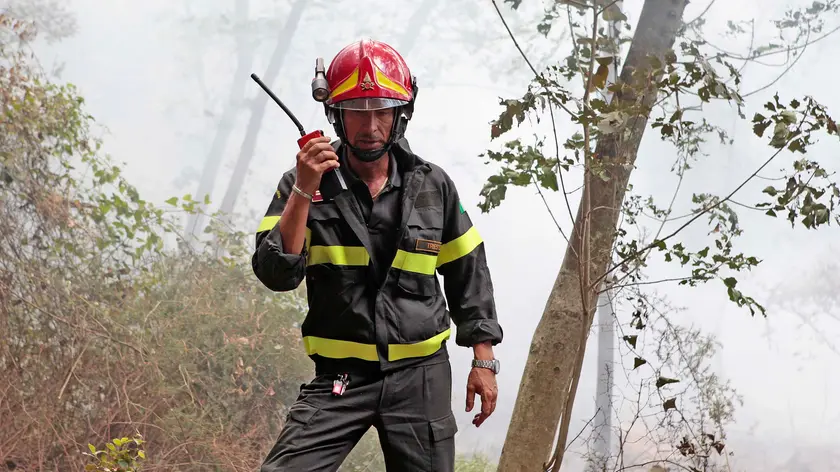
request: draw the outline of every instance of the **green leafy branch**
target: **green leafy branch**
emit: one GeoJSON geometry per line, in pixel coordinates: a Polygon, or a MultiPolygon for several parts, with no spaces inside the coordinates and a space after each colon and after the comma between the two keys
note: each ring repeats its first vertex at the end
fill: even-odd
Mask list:
{"type": "Polygon", "coordinates": [[[98,450],[93,444],[87,444],[91,453],[82,453],[85,455],[91,457],[94,462],[89,462],[85,467],[85,471],[96,472],[139,472],[142,468],[142,463],[146,458],[145,451],[140,447],[145,443],[142,437],[139,433],[132,438],[125,437],[113,439],[105,444],[106,449],[102,450],[98,450]]]}
{"type": "MultiPolygon", "coordinates": [[[[617,244],[620,261],[612,266],[605,275],[629,266],[638,268],[642,265],[648,251],[655,248],[666,252],[667,242],[703,215],[710,214],[710,224],[714,223],[713,233],[720,235],[715,242],[718,251],[709,253],[708,248],[688,255],[681,245],[674,245],[666,254],[666,260],[678,261],[683,265],[691,262],[695,267],[692,277],[699,281],[710,281],[710,275],[719,275],[719,269],[724,267],[734,270],[749,270],[760,262],[756,258],[732,253],[732,238],[741,234],[736,213],[728,204],[737,193],[783,151],[805,153],[813,143],[814,133],[823,132],[829,135],[837,135],[837,124],[826,112],[824,107],[808,96],[804,101],[792,100],[790,107],[783,105],[776,96],[773,102],[768,102],[764,107],[774,113],[768,118],[756,112],[754,119],[756,136],[762,137],[771,124],[775,123],[773,135],[765,138],[770,146],[776,150],[760,167],[734,190],[724,198],[707,195],[694,195],[693,202],[700,205],[689,220],[671,233],[640,248],[636,241],[617,244]]],[[[829,217],[837,202],[837,189],[834,183],[828,182],[822,188],[809,185],[810,179],[796,178],[798,174],[807,173],[813,178],[827,178],[827,173],[813,161],[796,160],[793,164],[794,175],[788,179],[789,185],[783,189],[765,189],[764,193],[777,195],[774,211],[788,209],[790,221],[797,215],[803,216],[802,223],[806,228],[813,228],[828,223],[829,217]],[[818,201],[829,194],[829,204],[818,201]]],[[[722,277],[729,299],[741,306],[747,306],[754,315],[756,309],[765,314],[764,308],[752,298],[744,295],[736,288],[737,280],[732,277],[722,277]]]]}
{"type": "MultiPolygon", "coordinates": [[[[834,210],[840,201],[840,190],[835,182],[828,179],[832,176],[818,161],[802,158],[793,162],[791,174],[787,176],[786,183],[783,188],[768,186],[762,192],[774,198],[774,202],[761,202],[756,204],[756,208],[767,208],[765,213],[769,216],[776,217],[778,212],[787,210],[787,219],[794,227],[797,217],[805,228],[814,229],[822,225],[830,224],[831,218],[840,223],[840,218],[834,210]]],[[[808,147],[813,144],[812,136],[815,131],[824,131],[829,135],[838,135],[837,123],[826,111],[825,107],[817,102],[811,97],[807,97],[801,102],[795,99],[790,101],[789,105],[784,105],[775,94],[772,102],[768,102],[763,106],[773,114],[767,117],[760,113],[756,113],[753,120],[754,125],[753,130],[757,136],[762,137],[772,124],[773,128],[770,145],[776,148],[786,147],[791,152],[805,154],[808,147]],[[797,122],[802,123],[793,129],[797,122]]]]}

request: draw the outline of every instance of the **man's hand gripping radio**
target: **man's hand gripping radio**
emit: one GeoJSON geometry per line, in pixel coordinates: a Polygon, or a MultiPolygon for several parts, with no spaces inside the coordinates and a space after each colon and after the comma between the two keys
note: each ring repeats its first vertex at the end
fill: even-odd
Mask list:
{"type": "MultiPolygon", "coordinates": [[[[296,126],[301,136],[297,141],[300,150],[311,140],[315,138],[324,136],[323,130],[315,130],[307,134],[303,126],[295,116],[256,74],[252,73],[251,77],[272,99],[283,110],[296,126]]],[[[321,179],[321,183],[318,190],[319,197],[325,199],[332,199],[342,191],[348,189],[342,175],[335,169],[331,169],[323,173],[321,179]]],[[[323,59],[319,58],[316,61],[316,75],[312,82],[312,95],[315,100],[321,102],[326,100],[329,94],[328,85],[324,73],[324,68],[323,59]]]]}

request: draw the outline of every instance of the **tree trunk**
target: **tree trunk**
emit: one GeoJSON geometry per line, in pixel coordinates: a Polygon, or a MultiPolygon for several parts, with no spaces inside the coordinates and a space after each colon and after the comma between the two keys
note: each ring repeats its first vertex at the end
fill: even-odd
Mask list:
{"type": "MultiPolygon", "coordinates": [[[[250,117],[235,166],[225,194],[221,202],[220,211],[225,219],[229,218],[233,210],[237,196],[244,182],[251,159],[255,151],[265,112],[268,96],[261,90],[253,101],[250,117]]],[[[305,0],[296,0],[292,5],[284,26],[277,40],[276,46],[262,79],[266,84],[270,84],[276,80],[289,49],[303,13],[310,1],[305,0]]],[[[314,57],[311,65],[314,69],[315,62],[314,57]]]]}
{"type": "MultiPolygon", "coordinates": [[[[203,169],[195,199],[203,203],[205,196],[211,196],[216,177],[231,133],[233,129],[236,116],[243,99],[249,70],[252,66],[254,57],[250,31],[247,24],[249,15],[249,0],[236,0],[235,10],[236,26],[237,63],[229,96],[203,169]]],[[[203,216],[196,213],[188,215],[185,235],[198,235],[203,225],[203,216]]]]}
{"type": "MultiPolygon", "coordinates": [[[[229,218],[235,208],[236,201],[240,193],[255,150],[266,101],[266,97],[262,96],[255,103],[252,114],[231,179],[221,204],[220,210],[224,218],[229,218]]],[[[425,0],[415,12],[409,22],[403,37],[401,53],[405,56],[413,47],[427,16],[431,13],[434,5],[439,0],[425,0]]],[[[287,48],[282,46],[290,41],[292,33],[287,33],[278,44],[278,48],[266,73],[266,82],[270,83],[276,76],[279,69],[279,64],[273,69],[275,58],[281,62],[287,48]],[[282,47],[282,56],[278,54],[282,47]],[[287,41],[285,36],[290,36],[287,41]]],[[[296,24],[292,24],[291,20],[283,32],[293,32],[296,24]]],[[[296,9],[305,2],[298,1],[293,8],[296,9]]]]}
{"type": "MultiPolygon", "coordinates": [[[[615,238],[615,231],[629,178],[648,119],[649,111],[636,115],[628,121],[629,139],[619,144],[616,135],[607,135],[597,143],[594,156],[603,162],[607,180],[591,178],[580,203],[571,240],[542,317],[535,331],[499,464],[498,472],[544,471],[543,465],[548,461],[561,416],[571,414],[571,403],[566,402],[574,392],[572,388],[594,312],[598,290],[585,290],[587,298],[585,311],[582,298],[580,261],[577,255],[583,252],[583,223],[589,208],[589,244],[591,281],[597,280],[607,268],[615,238]]],[[[622,104],[640,104],[648,111],[658,95],[656,80],[651,80],[644,74],[633,76],[633,70],[649,68],[648,56],[662,57],[673,47],[687,1],[683,0],[646,0],[628,55],[620,76],[620,82],[630,86],[612,98],[622,104]]]]}

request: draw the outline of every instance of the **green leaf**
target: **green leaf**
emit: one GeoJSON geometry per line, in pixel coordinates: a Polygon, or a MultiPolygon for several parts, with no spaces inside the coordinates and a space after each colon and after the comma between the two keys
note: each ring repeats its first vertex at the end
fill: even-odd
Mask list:
{"type": "Polygon", "coordinates": [[[676,379],[661,377],[661,376],[657,379],[656,384],[656,386],[658,389],[665,385],[679,382],[680,381],[676,379]]]}
{"type": "Polygon", "coordinates": [[[754,134],[759,137],[763,137],[764,133],[771,123],[771,121],[763,121],[761,122],[755,123],[753,127],[754,134]]]}
{"type": "Polygon", "coordinates": [[[791,141],[788,147],[788,149],[792,152],[799,152],[804,154],[806,152],[804,147],[804,143],[802,139],[796,139],[791,141]]]}
{"type": "Polygon", "coordinates": [[[178,201],[178,197],[172,197],[168,199],[164,202],[172,206],[176,206],[178,201]]]}
{"type": "Polygon", "coordinates": [[[736,279],[732,277],[728,277],[728,278],[723,279],[724,284],[729,288],[732,289],[737,285],[737,281],[736,279]]]}
{"type": "Polygon", "coordinates": [[[553,172],[548,172],[540,175],[539,179],[541,185],[545,188],[555,191],[559,190],[557,175],[553,172]]]}
{"type": "Polygon", "coordinates": [[[636,348],[636,345],[638,336],[636,335],[624,335],[622,339],[632,346],[634,348],[636,348]]]}
{"type": "Polygon", "coordinates": [[[785,110],[780,115],[783,123],[788,124],[795,124],[797,121],[797,117],[795,112],[791,110],[785,110]]]}
{"type": "Polygon", "coordinates": [[[641,358],[637,357],[635,357],[634,360],[634,366],[633,368],[634,370],[639,367],[647,363],[647,361],[641,358]]]}
{"type": "Polygon", "coordinates": [[[763,189],[762,193],[769,194],[767,195],[773,196],[777,195],[778,192],[777,189],[772,186],[769,186],[764,189],[763,189]]]}
{"type": "Polygon", "coordinates": [[[89,443],[88,446],[88,447],[91,452],[91,453],[96,454],[97,450],[96,450],[95,446],[89,443]]]}
{"type": "Polygon", "coordinates": [[[600,57],[596,58],[596,60],[599,65],[608,66],[612,63],[613,59],[613,57],[609,56],[603,56],[605,57],[600,57]]]}
{"type": "Polygon", "coordinates": [[[787,124],[780,121],[774,126],[773,135],[770,142],[771,145],[778,148],[784,145],[790,135],[790,131],[787,124]]]}
{"type": "Polygon", "coordinates": [[[605,21],[612,22],[624,22],[628,20],[627,16],[623,14],[622,10],[613,1],[606,9],[603,13],[602,17],[605,21]]]}

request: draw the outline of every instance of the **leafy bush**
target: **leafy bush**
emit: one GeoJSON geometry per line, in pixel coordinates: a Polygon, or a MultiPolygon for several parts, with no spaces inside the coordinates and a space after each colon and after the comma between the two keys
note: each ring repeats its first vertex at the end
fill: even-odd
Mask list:
{"type": "Polygon", "coordinates": [[[311,367],[300,346],[296,325],[302,318],[304,300],[300,293],[277,295],[266,290],[252,277],[247,236],[215,228],[218,237],[195,250],[178,238],[175,214],[147,203],[123,177],[119,166],[101,153],[101,143],[93,137],[94,120],[83,112],[83,102],[72,86],[49,84],[28,54],[26,42],[32,35],[31,25],[0,15],[0,27],[19,41],[0,44],[0,274],[0,360],[4,371],[0,386],[0,457],[17,467],[82,470],[88,446],[139,433],[148,441],[148,468],[168,467],[179,463],[210,464],[230,470],[250,469],[260,460],[282,426],[284,407],[293,399],[311,367]]]}
{"type": "Polygon", "coordinates": [[[85,465],[85,471],[96,472],[128,472],[140,470],[140,464],[145,458],[145,451],[139,448],[143,443],[142,437],[138,434],[132,440],[126,437],[114,439],[106,444],[106,450],[97,450],[95,446],[89,444],[90,454],[94,461],[85,465]]]}

